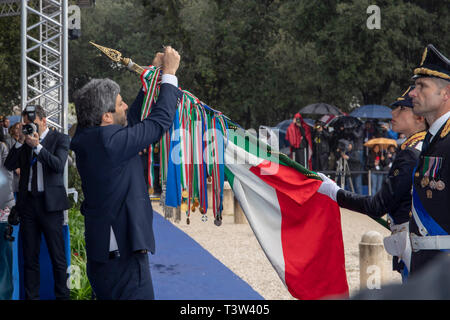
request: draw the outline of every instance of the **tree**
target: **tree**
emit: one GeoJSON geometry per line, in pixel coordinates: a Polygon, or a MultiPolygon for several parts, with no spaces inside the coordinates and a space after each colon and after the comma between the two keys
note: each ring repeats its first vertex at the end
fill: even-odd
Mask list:
{"type": "Polygon", "coordinates": [[[21,64],[20,51],[20,17],[16,16],[14,17],[6,17],[0,18],[0,75],[0,114],[12,114],[12,107],[20,103],[20,78],[21,74],[20,69],[21,64]]]}

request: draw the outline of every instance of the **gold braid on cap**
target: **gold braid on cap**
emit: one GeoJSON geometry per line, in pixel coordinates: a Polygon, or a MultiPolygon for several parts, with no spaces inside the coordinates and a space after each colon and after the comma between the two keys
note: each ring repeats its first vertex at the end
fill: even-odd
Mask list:
{"type": "Polygon", "coordinates": [[[424,74],[428,75],[442,78],[448,80],[450,80],[450,76],[444,73],[433,70],[427,68],[421,67],[423,68],[417,68],[414,70],[414,74],[416,75],[420,74],[424,74]]]}
{"type": "Polygon", "coordinates": [[[427,47],[426,47],[423,53],[422,58],[420,65],[421,66],[422,66],[426,58],[427,54],[427,47]]]}

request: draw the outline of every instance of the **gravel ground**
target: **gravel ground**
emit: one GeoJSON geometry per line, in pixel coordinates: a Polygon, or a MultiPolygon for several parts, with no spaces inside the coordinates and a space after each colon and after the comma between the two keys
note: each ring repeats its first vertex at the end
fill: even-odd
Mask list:
{"type": "MultiPolygon", "coordinates": [[[[294,300],[280,279],[267,258],[248,224],[234,224],[234,215],[224,215],[222,225],[218,228],[213,222],[212,214],[208,214],[208,221],[203,222],[199,213],[192,213],[189,226],[184,216],[180,222],[171,222],[195,240],[204,248],[247,283],[256,291],[267,300],[294,300]]],[[[364,215],[341,208],[342,226],[345,254],[347,277],[351,296],[359,290],[359,243],[363,234],[369,231],[377,231],[383,236],[387,236],[391,233],[376,222],[364,215]]],[[[388,274],[389,280],[384,283],[401,283],[401,276],[393,271],[388,274]]],[[[155,211],[162,213],[159,202],[154,201],[153,206],[155,211]]],[[[386,258],[387,269],[391,267],[391,259],[386,258]]]]}

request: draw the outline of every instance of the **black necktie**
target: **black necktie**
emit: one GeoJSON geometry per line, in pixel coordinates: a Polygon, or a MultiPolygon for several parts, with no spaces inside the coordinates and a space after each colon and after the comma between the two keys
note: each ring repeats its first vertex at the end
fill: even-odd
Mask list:
{"type": "Polygon", "coordinates": [[[433,135],[428,131],[423,142],[421,154],[424,154],[428,148],[429,147],[430,141],[433,135]]]}
{"type": "Polygon", "coordinates": [[[33,195],[37,195],[38,191],[37,182],[37,160],[35,160],[33,165],[32,168],[32,176],[31,187],[31,191],[33,195]]]}

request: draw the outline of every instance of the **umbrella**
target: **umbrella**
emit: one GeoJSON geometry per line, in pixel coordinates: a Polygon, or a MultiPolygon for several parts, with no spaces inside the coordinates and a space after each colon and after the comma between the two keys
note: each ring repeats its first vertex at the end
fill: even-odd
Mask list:
{"type": "Polygon", "coordinates": [[[15,123],[20,122],[21,116],[19,115],[14,115],[10,116],[7,116],[7,117],[10,121],[10,126],[14,125],[15,123]]]}
{"type": "Polygon", "coordinates": [[[314,103],[316,104],[311,104],[306,106],[299,110],[300,115],[301,114],[327,114],[342,115],[342,112],[336,107],[335,106],[324,103],[314,103]]]}
{"type": "Polygon", "coordinates": [[[394,146],[397,147],[397,143],[396,140],[392,139],[384,138],[375,138],[368,141],[363,145],[367,147],[372,147],[379,144],[382,149],[386,149],[390,146],[394,146]]]}
{"type": "Polygon", "coordinates": [[[361,121],[355,117],[349,116],[339,116],[341,117],[336,117],[331,120],[328,124],[328,126],[330,126],[334,128],[335,129],[340,127],[344,127],[346,129],[351,129],[356,128],[362,125],[361,121]]]}
{"type": "Polygon", "coordinates": [[[307,118],[303,118],[304,121],[308,126],[313,127],[314,127],[315,121],[315,120],[307,118]]]}
{"type": "Polygon", "coordinates": [[[391,109],[388,107],[380,105],[370,104],[372,105],[365,105],[360,107],[356,109],[350,113],[350,116],[361,118],[366,118],[387,119],[392,119],[391,109]]]}
{"type": "Polygon", "coordinates": [[[327,124],[333,119],[336,118],[336,115],[323,115],[319,120],[324,123],[327,124]]]}
{"type": "Polygon", "coordinates": [[[293,121],[294,120],[289,119],[288,120],[284,120],[276,125],[275,128],[277,128],[281,130],[286,131],[289,126],[293,121]]]}

